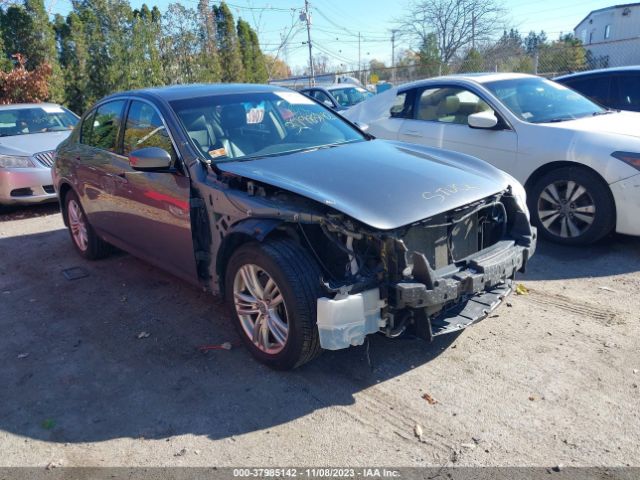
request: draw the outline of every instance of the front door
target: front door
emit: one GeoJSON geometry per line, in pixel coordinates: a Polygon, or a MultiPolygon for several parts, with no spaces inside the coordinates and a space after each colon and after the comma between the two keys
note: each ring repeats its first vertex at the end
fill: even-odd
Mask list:
{"type": "Polygon", "coordinates": [[[190,180],[175,150],[163,120],[155,107],[144,101],[132,100],[129,105],[122,138],[122,155],[117,164],[118,174],[123,180],[118,187],[114,235],[124,243],[136,254],[190,281],[197,281],[196,267],[191,230],[190,205],[190,180]],[[170,171],[156,172],[135,171],[129,164],[128,155],[135,150],[151,146],[162,148],[171,154],[173,161],[170,171]]]}
{"type": "Polygon", "coordinates": [[[517,158],[517,134],[499,117],[499,113],[493,111],[500,120],[497,129],[475,129],[468,126],[468,115],[492,109],[486,102],[473,92],[457,86],[427,87],[416,93],[415,103],[412,117],[405,120],[402,125],[398,136],[399,140],[447,149],[477,157],[503,170],[511,170],[517,158]]]}

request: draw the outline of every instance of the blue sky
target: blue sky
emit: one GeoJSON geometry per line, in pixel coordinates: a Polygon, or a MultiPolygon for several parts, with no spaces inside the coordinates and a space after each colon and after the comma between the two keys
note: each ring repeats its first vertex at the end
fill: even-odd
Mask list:
{"type": "MultiPolygon", "coordinates": [[[[407,9],[410,0],[311,0],[312,14],[312,44],[317,45],[317,51],[326,54],[332,63],[355,68],[358,62],[358,31],[361,35],[360,57],[363,64],[374,58],[389,63],[391,56],[390,30],[395,26],[394,20],[400,18],[407,9]]],[[[308,61],[308,49],[302,42],[306,40],[306,31],[298,17],[305,0],[229,0],[228,4],[236,16],[240,16],[251,23],[258,30],[263,50],[273,54],[281,43],[281,37],[290,32],[286,49],[280,52],[280,58],[285,58],[294,69],[304,68],[308,61]]],[[[502,4],[508,13],[505,21],[507,25],[518,29],[525,34],[531,30],[547,32],[549,38],[555,38],[562,32],[571,32],[574,26],[592,10],[625,2],[612,0],[503,0],[502,4]]],[[[67,13],[70,0],[49,0],[52,13],[67,13]]],[[[147,5],[157,5],[163,12],[172,0],[146,0],[147,5]]],[[[181,0],[182,4],[196,7],[198,0],[181,0]]],[[[410,46],[401,39],[397,43],[397,49],[410,46]]],[[[141,5],[143,0],[130,0],[134,8],[141,5]]]]}

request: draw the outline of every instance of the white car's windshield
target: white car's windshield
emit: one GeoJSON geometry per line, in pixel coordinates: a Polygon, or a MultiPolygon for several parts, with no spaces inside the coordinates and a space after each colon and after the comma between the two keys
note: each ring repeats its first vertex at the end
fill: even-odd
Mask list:
{"type": "Polygon", "coordinates": [[[258,157],[271,156],[365,140],[363,134],[333,113],[305,96],[293,91],[277,91],[273,92],[221,95],[172,101],[171,105],[196,148],[207,159],[217,161],[240,159],[253,159],[258,157]]]}
{"type": "Polygon", "coordinates": [[[338,88],[333,88],[329,90],[339,104],[344,107],[352,106],[365,100],[373,95],[372,93],[361,87],[355,86],[348,86],[350,87],[338,88]]]}
{"type": "Polygon", "coordinates": [[[53,105],[44,105],[42,106],[24,107],[0,110],[0,136],[4,137],[56,131],[60,131],[71,130],[78,123],[78,118],[69,111],[61,107],[53,105]]]}
{"type": "Polygon", "coordinates": [[[560,84],[540,78],[520,78],[490,82],[484,84],[493,94],[519,118],[530,123],[541,123],[565,121],[588,116],[606,113],[604,109],[578,93],[560,84]]]}

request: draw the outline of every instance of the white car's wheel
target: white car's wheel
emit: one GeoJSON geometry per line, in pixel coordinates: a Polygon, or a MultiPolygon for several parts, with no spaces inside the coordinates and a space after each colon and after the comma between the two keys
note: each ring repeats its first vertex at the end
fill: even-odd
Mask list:
{"type": "Polygon", "coordinates": [[[578,167],[563,167],[545,174],[533,185],[529,197],[530,209],[533,223],[537,226],[541,235],[555,242],[575,245],[595,242],[609,233],[615,224],[615,209],[608,186],[592,172],[578,167]]]}

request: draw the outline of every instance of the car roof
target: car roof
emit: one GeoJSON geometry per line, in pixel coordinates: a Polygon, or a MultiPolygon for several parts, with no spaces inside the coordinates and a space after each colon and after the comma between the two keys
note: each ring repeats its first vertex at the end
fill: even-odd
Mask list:
{"type": "Polygon", "coordinates": [[[555,78],[554,80],[560,80],[585,76],[600,74],[612,73],[623,72],[640,72],[640,65],[636,65],[634,66],[614,67],[598,69],[591,70],[579,72],[563,75],[555,78]]]}
{"type": "Polygon", "coordinates": [[[10,110],[22,108],[27,108],[48,107],[52,107],[61,108],[61,105],[53,103],[41,102],[43,103],[20,103],[12,104],[0,105],[0,111],[6,110],[10,110]]]}
{"type": "Polygon", "coordinates": [[[148,88],[117,93],[104,98],[101,102],[109,99],[132,95],[137,96],[160,99],[168,102],[178,100],[216,95],[228,95],[245,93],[273,92],[278,91],[292,91],[291,89],[272,85],[252,84],[198,84],[176,85],[164,87],[148,88]]]}
{"type": "Polygon", "coordinates": [[[410,82],[399,87],[400,90],[413,87],[418,87],[426,84],[450,81],[453,80],[478,84],[482,84],[495,81],[526,78],[538,78],[537,76],[529,74],[517,73],[502,73],[488,72],[486,73],[479,73],[457,74],[437,77],[410,82]]]}

